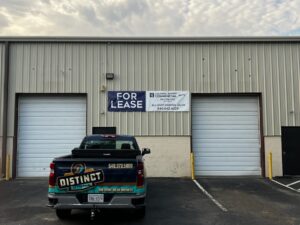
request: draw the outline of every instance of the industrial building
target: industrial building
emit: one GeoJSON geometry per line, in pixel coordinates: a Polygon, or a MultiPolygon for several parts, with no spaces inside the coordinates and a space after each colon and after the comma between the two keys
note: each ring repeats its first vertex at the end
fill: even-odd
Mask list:
{"type": "Polygon", "coordinates": [[[0,42],[0,166],[2,178],[8,173],[11,178],[47,176],[49,163],[53,157],[70,153],[71,149],[78,146],[84,136],[92,133],[93,127],[116,127],[118,134],[136,135],[140,147],[148,147],[153,152],[145,157],[148,175],[158,177],[184,177],[191,176],[190,152],[194,153],[196,176],[266,176],[268,163],[267,156],[270,151],[273,155],[273,172],[275,176],[300,174],[299,164],[300,154],[297,148],[299,143],[300,125],[300,37],[263,37],[151,38],[100,38],[72,37],[1,37],[0,42]],[[185,96],[184,102],[175,107],[162,103],[155,108],[151,101],[155,98],[166,99],[171,103],[181,96],[185,96]],[[130,96],[132,101],[130,106],[126,102],[130,96]]]}

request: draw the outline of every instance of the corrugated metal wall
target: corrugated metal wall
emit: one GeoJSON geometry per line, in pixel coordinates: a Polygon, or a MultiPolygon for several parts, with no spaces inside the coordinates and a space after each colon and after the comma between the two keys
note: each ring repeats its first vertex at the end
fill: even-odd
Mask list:
{"type": "Polygon", "coordinates": [[[263,92],[264,135],[280,135],[280,126],[300,125],[300,118],[299,57],[300,43],[210,43],[180,44],[176,43],[136,44],[59,43],[46,44],[40,43],[16,43],[11,45],[10,72],[10,93],[9,97],[10,107],[9,134],[13,135],[14,121],[14,108],[15,92],[24,93],[88,93],[88,131],[91,132],[92,126],[117,126],[119,133],[139,135],[190,135],[190,113],[186,112],[157,112],[141,113],[137,112],[127,113],[108,113],[106,109],[107,93],[100,91],[102,85],[106,86],[106,90],[188,90],[193,93],[246,93],[263,92]],[[114,81],[106,81],[104,76],[105,72],[113,72],[117,75],[114,81]]]}
{"type": "MultiPolygon", "coordinates": [[[[5,45],[0,43],[0,138],[2,141],[3,131],[3,111],[4,93],[4,74],[5,66],[4,67],[5,60],[5,45]]],[[[0,148],[1,146],[1,140],[0,142],[0,148]]]]}

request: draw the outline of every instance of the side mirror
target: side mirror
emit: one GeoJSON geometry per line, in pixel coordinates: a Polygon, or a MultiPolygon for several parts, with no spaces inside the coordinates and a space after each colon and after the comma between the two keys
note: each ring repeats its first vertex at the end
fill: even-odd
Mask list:
{"type": "Polygon", "coordinates": [[[150,149],[148,148],[143,148],[142,151],[142,155],[149,154],[151,153],[150,149]]]}

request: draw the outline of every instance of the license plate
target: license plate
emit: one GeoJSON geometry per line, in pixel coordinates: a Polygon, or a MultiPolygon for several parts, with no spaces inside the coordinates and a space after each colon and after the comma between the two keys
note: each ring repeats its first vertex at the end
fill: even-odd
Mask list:
{"type": "Polygon", "coordinates": [[[104,194],[88,194],[88,202],[91,203],[103,203],[104,201],[104,194]]]}

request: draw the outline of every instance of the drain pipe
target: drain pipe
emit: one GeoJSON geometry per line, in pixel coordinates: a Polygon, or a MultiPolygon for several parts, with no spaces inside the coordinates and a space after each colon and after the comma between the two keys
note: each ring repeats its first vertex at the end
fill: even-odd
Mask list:
{"type": "MultiPolygon", "coordinates": [[[[5,48],[4,67],[4,80],[3,99],[3,116],[2,139],[3,137],[2,146],[2,166],[1,177],[3,177],[7,174],[9,174],[7,170],[7,168],[10,169],[10,165],[6,165],[8,160],[7,159],[7,118],[8,112],[7,114],[8,108],[8,95],[9,87],[8,89],[9,79],[9,42],[5,42],[5,48]]],[[[8,179],[7,176],[6,179],[8,179]]]]}

